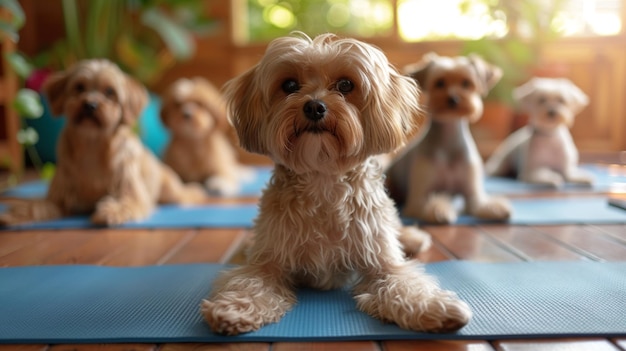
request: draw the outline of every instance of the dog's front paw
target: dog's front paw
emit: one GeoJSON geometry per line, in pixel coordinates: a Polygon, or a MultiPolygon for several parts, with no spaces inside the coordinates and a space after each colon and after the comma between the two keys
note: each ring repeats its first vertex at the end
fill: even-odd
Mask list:
{"type": "Polygon", "coordinates": [[[531,183],[548,186],[557,189],[562,187],[564,183],[564,179],[562,175],[551,170],[547,169],[539,169],[532,172],[528,175],[522,177],[522,180],[526,182],[531,183]]]}
{"type": "Polygon", "coordinates": [[[205,187],[210,195],[217,196],[224,196],[228,197],[236,195],[239,191],[239,182],[235,179],[229,179],[222,177],[217,176],[206,179],[204,183],[205,187]]]}
{"type": "Polygon", "coordinates": [[[456,222],[457,218],[457,210],[449,197],[445,196],[431,196],[425,205],[419,218],[427,222],[442,224],[448,224],[456,222]]]}
{"type": "Polygon", "coordinates": [[[579,185],[587,187],[591,187],[593,184],[594,180],[592,176],[586,172],[582,170],[578,170],[574,172],[572,172],[569,174],[565,175],[566,181],[579,185]]]}
{"type": "Polygon", "coordinates": [[[441,333],[456,331],[464,326],[470,321],[472,314],[470,307],[463,301],[458,299],[454,293],[440,289],[419,303],[419,307],[411,317],[406,322],[406,328],[418,331],[441,333]]]}
{"type": "Polygon", "coordinates": [[[201,312],[205,320],[214,332],[226,335],[236,335],[257,330],[263,325],[263,320],[260,313],[250,313],[255,310],[252,300],[246,303],[239,301],[236,303],[232,301],[220,300],[211,301],[209,300],[203,300],[201,304],[201,312]]]}
{"type": "Polygon", "coordinates": [[[44,200],[18,200],[7,203],[9,207],[8,210],[0,215],[0,226],[9,226],[38,221],[52,220],[61,217],[61,209],[51,202],[44,200]]]}
{"type": "Polygon", "coordinates": [[[416,254],[427,251],[431,247],[432,243],[432,238],[428,233],[423,231],[419,229],[415,226],[403,226],[400,231],[399,240],[402,245],[404,252],[409,255],[416,254]]]}
{"type": "Polygon", "coordinates": [[[98,202],[95,212],[92,215],[90,219],[93,224],[105,226],[113,226],[120,225],[133,220],[137,220],[144,217],[138,209],[123,202],[110,197],[108,197],[98,202]]]}
{"type": "Polygon", "coordinates": [[[471,211],[472,215],[478,218],[489,220],[506,220],[510,218],[512,211],[511,205],[509,201],[504,198],[491,198],[481,204],[471,211]]]}

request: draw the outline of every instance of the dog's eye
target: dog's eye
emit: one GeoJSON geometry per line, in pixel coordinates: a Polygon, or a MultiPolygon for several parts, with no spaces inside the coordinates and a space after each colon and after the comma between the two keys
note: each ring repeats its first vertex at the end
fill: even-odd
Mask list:
{"type": "Polygon", "coordinates": [[[74,90],[78,93],[81,93],[85,91],[85,85],[82,83],[78,83],[74,86],[74,90]]]}
{"type": "Polygon", "coordinates": [[[434,83],[435,88],[444,88],[446,84],[445,85],[445,80],[443,79],[437,79],[439,80],[435,81],[435,85],[434,83]]]}
{"type": "Polygon", "coordinates": [[[288,94],[291,94],[297,92],[300,88],[300,87],[297,81],[293,79],[288,79],[283,82],[281,87],[284,92],[288,94]]]}
{"type": "Polygon", "coordinates": [[[470,80],[466,79],[464,79],[461,84],[462,84],[462,87],[468,89],[472,87],[472,84],[470,80]]]}
{"type": "Polygon", "coordinates": [[[104,92],[106,97],[110,98],[114,98],[116,95],[115,90],[113,88],[109,87],[107,87],[104,92]]]}
{"type": "Polygon", "coordinates": [[[538,103],[541,105],[545,104],[547,101],[547,100],[544,96],[540,96],[538,100],[538,103]]]}
{"type": "Polygon", "coordinates": [[[340,93],[345,94],[350,92],[354,89],[354,85],[353,82],[347,79],[340,79],[336,84],[336,88],[340,93]]]}

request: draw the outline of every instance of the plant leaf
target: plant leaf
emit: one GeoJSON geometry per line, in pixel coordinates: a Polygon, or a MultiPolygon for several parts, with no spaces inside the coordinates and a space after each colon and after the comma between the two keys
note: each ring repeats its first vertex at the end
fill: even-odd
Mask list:
{"type": "Polygon", "coordinates": [[[39,94],[33,90],[25,88],[18,90],[15,100],[13,102],[13,106],[16,110],[20,116],[33,119],[41,117],[43,113],[43,106],[39,94]]]}
{"type": "Polygon", "coordinates": [[[25,79],[30,76],[34,67],[28,62],[24,56],[16,52],[5,53],[5,58],[9,64],[12,69],[20,78],[25,79]]]}
{"type": "Polygon", "coordinates": [[[189,59],[195,51],[195,44],[189,31],[171,19],[162,11],[156,8],[150,8],[142,14],[141,19],[143,24],[157,32],[167,47],[177,59],[182,60],[189,59]]]}
{"type": "Polygon", "coordinates": [[[22,27],[25,22],[25,15],[21,6],[17,0],[0,0],[0,8],[7,9],[11,16],[12,21],[10,22],[12,27],[16,30],[18,30],[22,27]]]}
{"type": "Polygon", "coordinates": [[[19,130],[17,133],[17,139],[19,143],[25,146],[30,146],[34,145],[38,142],[39,138],[39,136],[37,132],[34,128],[30,127],[27,127],[27,128],[19,130]]]}

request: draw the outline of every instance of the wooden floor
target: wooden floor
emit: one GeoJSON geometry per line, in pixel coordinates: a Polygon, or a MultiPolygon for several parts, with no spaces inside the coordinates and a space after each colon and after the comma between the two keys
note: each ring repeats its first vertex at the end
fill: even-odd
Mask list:
{"type": "MultiPolygon", "coordinates": [[[[138,230],[96,229],[89,230],[37,231],[0,231],[0,267],[33,265],[86,264],[116,266],[137,266],[181,263],[236,262],[241,260],[240,247],[250,233],[240,229],[138,230]]],[[[565,260],[626,261],[626,225],[513,226],[501,225],[485,225],[476,227],[454,226],[423,227],[433,235],[434,243],[432,248],[418,257],[425,262],[448,260],[467,260],[493,262],[547,260],[561,261],[565,260]]],[[[549,350],[575,351],[580,350],[626,350],[626,338],[614,340],[596,338],[590,339],[498,340],[448,342],[444,341],[370,341],[348,342],[224,344],[121,344],[99,345],[0,345],[0,351],[11,350],[159,350],[163,351],[204,350],[253,350],[257,351],[316,350],[341,351],[366,350],[402,351],[409,350],[469,350],[473,351],[494,350],[512,351],[549,350]]]]}

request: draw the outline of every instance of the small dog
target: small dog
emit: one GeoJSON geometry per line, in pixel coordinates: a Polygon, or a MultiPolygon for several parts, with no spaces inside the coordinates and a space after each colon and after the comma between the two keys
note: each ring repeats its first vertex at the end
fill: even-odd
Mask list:
{"type": "Polygon", "coordinates": [[[230,128],[226,115],[226,106],[220,91],[202,77],[196,77],[191,79],[183,78],[175,81],[162,97],[161,119],[163,123],[170,131],[171,139],[165,150],[163,159],[166,164],[176,171],[185,182],[201,182],[211,194],[221,196],[231,196],[237,193],[240,187],[241,175],[248,173],[238,164],[236,152],[228,137],[228,132],[230,128]]]}
{"type": "Polygon", "coordinates": [[[57,147],[57,167],[45,199],[17,203],[0,218],[1,223],[8,225],[26,222],[50,220],[64,216],[90,213],[92,223],[99,225],[118,225],[129,221],[140,220],[148,216],[158,202],[188,204],[202,203],[207,195],[202,187],[186,187],[172,169],[163,164],[143,146],[133,129],[136,120],[147,103],[148,96],[145,88],[138,82],[126,75],[114,64],[106,60],[97,59],[81,61],[64,71],[53,74],[44,84],[43,91],[50,103],[51,111],[54,115],[65,115],[67,122],[60,135],[57,147]]]}
{"type": "Polygon", "coordinates": [[[393,198],[400,204],[404,203],[403,215],[434,223],[452,223],[456,221],[458,214],[452,200],[453,195],[461,194],[465,201],[465,212],[478,218],[494,220],[505,220],[510,217],[511,207],[507,200],[500,198],[491,198],[485,193],[483,183],[483,162],[469,129],[469,124],[475,122],[482,116],[483,108],[482,99],[501,77],[503,71],[475,55],[452,57],[442,57],[433,53],[425,54],[421,61],[405,68],[409,76],[415,79],[423,89],[427,111],[431,121],[430,127],[423,137],[417,139],[393,161],[387,172],[389,188],[393,198]]]}
{"type": "Polygon", "coordinates": [[[508,176],[512,175],[525,182],[547,185],[556,188],[560,187],[566,182],[570,182],[588,186],[592,185],[592,177],[583,170],[578,168],[578,152],[569,131],[574,122],[574,116],[582,110],[588,103],[588,97],[575,85],[569,79],[559,78],[533,78],[526,83],[516,88],[513,94],[521,109],[529,115],[529,123],[507,137],[487,161],[486,170],[489,175],[500,176],[508,176]]]}
{"type": "Polygon", "coordinates": [[[254,229],[256,237],[247,255],[248,263],[221,274],[210,295],[200,306],[204,318],[215,332],[232,335],[255,330],[268,323],[277,322],[296,302],[295,287],[304,286],[320,289],[332,289],[351,284],[358,308],[378,319],[394,322],[403,328],[421,331],[442,332],[455,330],[466,324],[471,316],[470,308],[453,293],[441,289],[432,278],[404,257],[399,237],[425,235],[414,227],[402,227],[396,208],[384,189],[382,169],[373,156],[399,148],[423,122],[417,99],[418,89],[412,80],[399,74],[389,63],[381,51],[365,43],[328,34],[311,39],[302,34],[276,39],[270,43],[264,56],[255,67],[227,83],[225,88],[231,118],[243,147],[249,151],[267,155],[276,163],[273,176],[260,201],[260,210],[254,229]]]}

